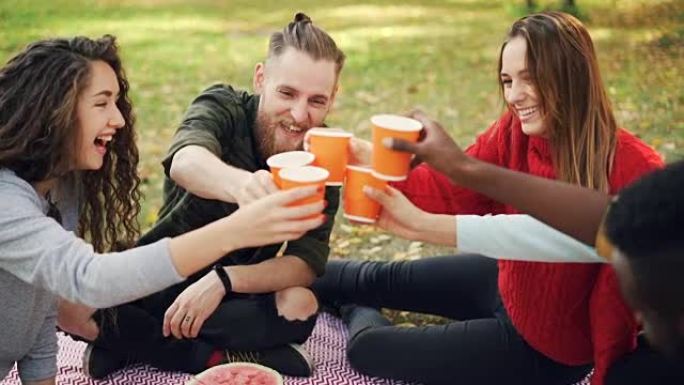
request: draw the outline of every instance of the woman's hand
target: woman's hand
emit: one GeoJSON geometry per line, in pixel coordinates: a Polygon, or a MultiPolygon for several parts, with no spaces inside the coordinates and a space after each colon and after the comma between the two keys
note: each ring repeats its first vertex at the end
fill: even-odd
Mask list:
{"type": "Polygon", "coordinates": [[[317,186],[308,186],[300,188],[279,191],[243,206],[229,216],[225,220],[229,222],[230,231],[233,233],[234,249],[260,246],[279,243],[300,238],[307,232],[322,225],[326,220],[325,215],[321,213],[325,206],[324,201],[298,206],[288,206],[296,201],[308,197],[317,193],[317,186]],[[315,217],[307,219],[301,219],[309,216],[315,217]]]}
{"type": "Polygon", "coordinates": [[[381,190],[366,186],[363,191],[367,196],[380,204],[382,209],[376,225],[382,229],[409,240],[419,240],[421,229],[421,225],[429,214],[414,205],[398,190],[388,185],[385,190],[381,190]]]}
{"type": "Polygon", "coordinates": [[[239,206],[241,207],[278,191],[278,187],[276,186],[271,173],[265,170],[258,170],[250,175],[242,187],[235,193],[235,198],[239,206]]]}
{"type": "Polygon", "coordinates": [[[398,190],[388,185],[384,191],[365,186],[364,193],[370,198],[381,204],[382,210],[376,224],[380,228],[406,239],[444,245],[452,246],[456,245],[456,220],[453,216],[428,213],[415,206],[398,190]]]}
{"type": "Polygon", "coordinates": [[[297,206],[289,206],[298,201],[318,193],[318,186],[308,186],[283,191],[279,191],[243,206],[231,214],[198,229],[176,236],[169,241],[169,251],[173,265],[180,276],[186,277],[221,258],[226,254],[242,248],[270,245],[300,238],[307,232],[322,225],[327,218],[321,213],[325,206],[323,198],[313,203],[297,206]]]}

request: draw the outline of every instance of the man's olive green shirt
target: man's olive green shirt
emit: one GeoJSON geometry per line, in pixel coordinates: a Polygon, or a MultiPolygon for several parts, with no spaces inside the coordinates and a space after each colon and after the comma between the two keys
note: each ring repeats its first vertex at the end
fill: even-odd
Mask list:
{"type": "MultiPolygon", "coordinates": [[[[159,212],[159,219],[152,229],[141,238],[140,244],[147,244],[162,238],[176,236],[198,228],[230,214],[238,209],[237,204],[201,198],[186,191],[169,178],[169,172],[173,157],[178,150],[189,145],[197,145],[205,148],[222,159],[226,164],[251,172],[268,168],[265,161],[260,154],[254,134],[254,129],[259,100],[258,96],[235,90],[231,86],[219,84],[210,87],[201,93],[190,105],[176,134],[165,158],[162,162],[166,176],[164,183],[164,202],[159,212]]],[[[324,225],[309,232],[299,239],[289,242],[284,255],[293,255],[303,259],[319,276],[323,274],[329,251],[329,238],[339,201],[339,188],[328,187],[325,192],[328,205],[325,210],[328,219],[324,225]]],[[[220,261],[225,265],[242,265],[258,263],[275,256],[282,244],[275,244],[262,247],[245,249],[232,252],[220,261]]]]}

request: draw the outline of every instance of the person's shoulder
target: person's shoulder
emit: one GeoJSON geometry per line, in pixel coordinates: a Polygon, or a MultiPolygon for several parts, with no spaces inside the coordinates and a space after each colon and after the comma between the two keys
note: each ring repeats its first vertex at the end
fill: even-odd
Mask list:
{"type": "Polygon", "coordinates": [[[664,165],[662,158],[658,152],[632,133],[624,129],[618,129],[616,136],[616,146],[611,175],[611,192],[614,193],[633,182],[642,176],[650,172],[663,167],[664,165]]]}
{"type": "Polygon", "coordinates": [[[34,189],[28,182],[16,175],[13,171],[4,168],[0,170],[0,211],[5,213],[14,212],[18,210],[24,211],[29,210],[42,211],[42,206],[41,201],[34,189]]]}
{"type": "Polygon", "coordinates": [[[216,83],[203,90],[195,99],[193,103],[205,100],[210,100],[218,103],[222,105],[230,105],[241,106],[246,104],[251,98],[253,96],[246,91],[237,89],[230,85],[222,83],[216,83]]]}
{"type": "Polygon", "coordinates": [[[663,159],[657,151],[642,140],[636,135],[623,128],[617,130],[616,139],[616,161],[625,162],[646,162],[653,165],[655,167],[659,167],[663,165],[663,159]]]}

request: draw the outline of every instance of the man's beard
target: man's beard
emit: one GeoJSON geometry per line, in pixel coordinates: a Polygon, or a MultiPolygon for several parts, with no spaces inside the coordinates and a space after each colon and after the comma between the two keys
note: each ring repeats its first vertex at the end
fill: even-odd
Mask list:
{"type": "Polygon", "coordinates": [[[254,127],[258,149],[263,159],[267,159],[271,156],[282,152],[299,150],[303,150],[303,141],[294,145],[287,143],[282,144],[276,143],[276,133],[279,128],[278,126],[282,123],[286,125],[295,125],[295,123],[290,120],[285,119],[271,118],[265,114],[258,112],[254,127]]]}

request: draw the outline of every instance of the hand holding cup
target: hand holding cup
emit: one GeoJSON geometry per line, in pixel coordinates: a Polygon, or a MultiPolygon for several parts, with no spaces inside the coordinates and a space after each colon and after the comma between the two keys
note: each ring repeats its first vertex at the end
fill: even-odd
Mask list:
{"type": "Polygon", "coordinates": [[[329,171],[330,175],[326,184],[329,186],[342,186],[345,173],[345,169],[348,163],[350,142],[354,135],[341,129],[329,128],[313,128],[308,131],[305,141],[307,149],[315,155],[315,159],[314,164],[329,171]]]}
{"type": "Polygon", "coordinates": [[[419,159],[427,163],[436,170],[446,175],[450,175],[455,166],[459,166],[470,159],[454,141],[440,124],[427,116],[425,113],[419,110],[414,110],[409,116],[418,121],[422,124],[423,128],[420,138],[417,142],[407,141],[400,138],[388,138],[382,143],[385,147],[393,150],[413,154],[419,159]]]}
{"type": "Polygon", "coordinates": [[[411,154],[404,152],[400,152],[386,146],[385,143],[388,140],[400,139],[406,142],[416,142],[423,127],[421,122],[414,119],[396,115],[376,115],[371,118],[373,143],[372,163],[373,175],[381,179],[389,181],[402,181],[406,179],[409,171],[411,158],[411,154]]]}
{"type": "Polygon", "coordinates": [[[267,164],[270,168],[274,183],[278,188],[282,188],[282,182],[279,173],[283,168],[307,166],[312,164],[316,157],[311,153],[304,151],[290,151],[273,155],[267,159],[267,164]]]}

